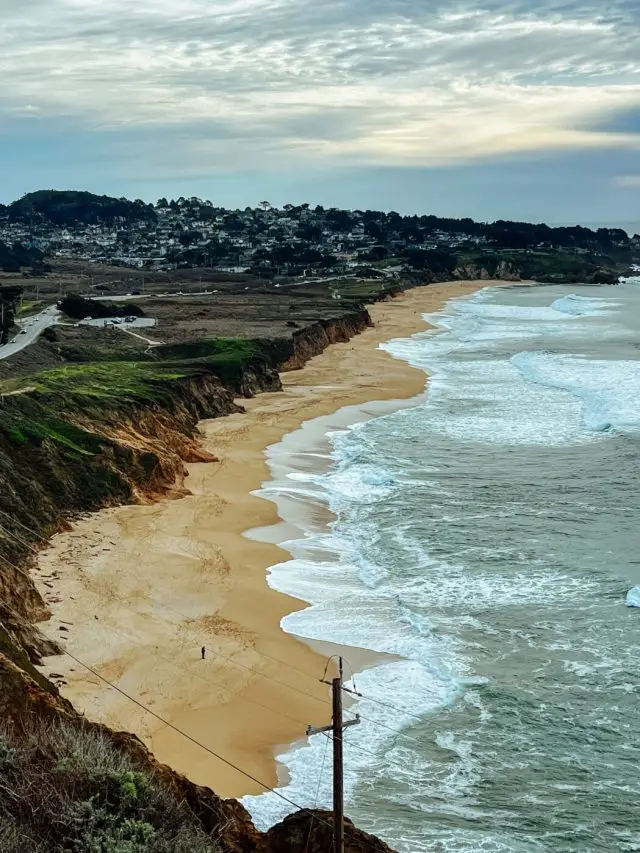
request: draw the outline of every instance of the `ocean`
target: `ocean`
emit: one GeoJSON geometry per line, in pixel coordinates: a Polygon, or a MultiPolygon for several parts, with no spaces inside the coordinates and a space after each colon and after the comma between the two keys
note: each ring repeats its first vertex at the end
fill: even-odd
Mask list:
{"type": "MultiPolygon", "coordinates": [[[[269,450],[273,479],[259,493],[276,503],[291,535],[285,546],[295,559],[270,569],[269,585],[311,603],[282,622],[286,632],[378,652],[378,665],[352,674],[346,651],[349,685],[363,695],[345,713],[363,720],[345,733],[345,812],[362,828],[380,836],[401,853],[587,853],[640,850],[640,609],[626,606],[627,593],[640,583],[640,278],[614,286],[550,286],[487,288],[466,299],[454,300],[428,320],[439,329],[382,345],[390,353],[430,374],[428,394],[404,405],[343,412],[269,450]]],[[[331,807],[331,753],[328,738],[318,735],[282,752],[282,793],[300,805],[331,807]]],[[[272,825],[292,809],[272,793],[243,800],[260,826],[272,825]]]]}

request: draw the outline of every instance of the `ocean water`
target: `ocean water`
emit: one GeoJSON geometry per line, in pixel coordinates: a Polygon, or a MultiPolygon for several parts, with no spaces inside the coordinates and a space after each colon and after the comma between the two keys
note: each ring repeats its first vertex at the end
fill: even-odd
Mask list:
{"type": "MultiPolygon", "coordinates": [[[[311,603],[308,608],[283,620],[286,632],[389,654],[379,665],[353,675],[361,698],[347,712],[361,714],[362,723],[345,733],[346,812],[362,827],[382,837],[402,853],[441,851],[448,853],[587,853],[640,850],[640,280],[628,280],[618,287],[545,286],[486,289],[428,318],[441,330],[387,343],[383,348],[430,374],[429,393],[413,405],[329,433],[321,444],[290,454],[285,446],[270,449],[274,478],[260,493],[277,502],[296,502],[299,534],[286,545],[295,559],[271,569],[269,584],[311,603]],[[327,529],[312,510],[327,505],[336,517],[327,529]]],[[[327,738],[319,734],[279,756],[289,773],[281,792],[303,806],[331,805],[331,754],[327,738]]],[[[269,826],[291,810],[280,798],[267,794],[244,799],[259,825],[269,826]]]]}

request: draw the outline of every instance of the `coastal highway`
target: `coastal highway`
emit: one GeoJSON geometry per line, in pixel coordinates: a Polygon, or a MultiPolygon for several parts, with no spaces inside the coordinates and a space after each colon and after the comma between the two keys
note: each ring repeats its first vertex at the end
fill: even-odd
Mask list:
{"type": "Polygon", "coordinates": [[[38,314],[16,322],[20,329],[11,340],[12,341],[0,347],[0,359],[4,359],[13,355],[35,342],[41,333],[47,328],[56,324],[58,321],[60,313],[55,306],[51,306],[38,314]]]}

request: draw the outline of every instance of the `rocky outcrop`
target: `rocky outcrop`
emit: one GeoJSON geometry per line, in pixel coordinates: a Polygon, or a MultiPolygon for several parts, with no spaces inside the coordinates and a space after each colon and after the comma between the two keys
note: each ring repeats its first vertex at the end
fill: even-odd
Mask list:
{"type": "MultiPolygon", "coordinates": [[[[279,824],[273,827],[258,840],[257,850],[261,853],[288,853],[299,850],[308,853],[326,853],[333,850],[333,816],[331,812],[320,810],[309,812],[298,812],[289,816],[279,824]]],[[[393,853],[392,849],[379,839],[360,830],[349,820],[345,818],[345,853],[393,853]]]]}
{"type": "Polygon", "coordinates": [[[491,269],[487,267],[473,263],[460,264],[454,271],[454,277],[459,280],[488,280],[519,281],[522,277],[521,273],[511,262],[501,261],[491,269]]]}

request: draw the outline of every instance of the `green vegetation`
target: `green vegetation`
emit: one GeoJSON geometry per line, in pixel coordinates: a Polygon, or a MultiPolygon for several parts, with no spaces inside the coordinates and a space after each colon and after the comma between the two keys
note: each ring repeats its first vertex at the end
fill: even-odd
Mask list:
{"type": "Polygon", "coordinates": [[[134,316],[139,317],[144,317],[145,313],[139,306],[132,304],[122,304],[112,303],[107,305],[98,301],[86,299],[76,294],[69,294],[57,304],[59,309],[71,319],[80,320],[87,318],[104,318],[134,316]]]}
{"type": "Polygon", "coordinates": [[[14,377],[0,382],[0,393],[11,396],[4,396],[3,416],[0,420],[0,433],[14,446],[39,445],[46,441],[52,441],[74,455],[91,456],[101,452],[103,439],[75,425],[65,418],[64,411],[81,412],[87,416],[96,415],[99,422],[111,411],[121,412],[129,406],[162,406],[171,410],[176,402],[171,383],[204,374],[215,374],[228,388],[240,389],[246,367],[252,364],[264,365],[265,357],[256,341],[218,338],[208,341],[161,348],[164,359],[155,361],[125,361],[72,363],[19,378],[14,377]]]}
{"type": "Polygon", "coordinates": [[[30,267],[34,273],[42,274],[50,268],[44,263],[44,253],[33,247],[29,247],[17,242],[10,246],[0,240],[0,269],[6,272],[19,272],[24,267],[30,267]]]}
{"type": "Polygon", "coordinates": [[[9,727],[0,728],[0,849],[5,853],[150,853],[219,853],[220,845],[206,834],[186,804],[180,801],[150,775],[137,769],[130,758],[113,744],[108,734],[96,728],[61,721],[54,723],[42,720],[21,738],[9,727]]]}
{"type": "Polygon", "coordinates": [[[0,384],[0,391],[11,394],[24,389],[27,393],[4,398],[3,416],[0,420],[0,432],[11,444],[19,446],[28,444],[38,446],[48,440],[63,447],[74,455],[91,456],[100,452],[103,442],[100,437],[73,424],[64,417],[64,410],[70,407],[89,416],[94,408],[105,414],[111,409],[124,408],[128,404],[171,404],[172,400],[165,382],[185,378],[187,372],[161,365],[131,362],[70,364],[23,378],[6,380],[0,384]]]}
{"type": "Polygon", "coordinates": [[[60,226],[73,225],[110,224],[141,221],[155,221],[156,215],[154,208],[140,200],[130,201],[123,198],[115,198],[104,195],[100,196],[88,192],[70,191],[40,190],[26,195],[9,205],[6,209],[10,221],[34,224],[49,222],[60,226]]]}
{"type": "Polygon", "coordinates": [[[242,364],[248,362],[259,353],[259,346],[255,340],[239,338],[217,338],[186,342],[181,344],[160,346],[157,351],[163,358],[171,360],[194,359],[206,359],[213,364],[231,364],[235,363],[242,364]]]}
{"type": "Polygon", "coordinates": [[[16,312],[18,316],[23,317],[30,314],[34,314],[41,310],[44,306],[43,300],[24,300],[21,304],[17,312],[16,312]]]}
{"type": "Polygon", "coordinates": [[[197,368],[213,373],[226,385],[235,390],[239,388],[245,371],[250,365],[259,363],[264,364],[266,351],[259,341],[250,339],[236,338],[214,338],[198,341],[188,342],[180,344],[159,346],[153,354],[164,360],[167,369],[174,369],[178,368],[195,370],[197,368]]]}
{"type": "Polygon", "coordinates": [[[500,264],[507,265],[522,278],[545,282],[561,281],[576,282],[602,281],[603,283],[617,281],[617,276],[624,271],[624,266],[619,264],[613,257],[598,255],[585,251],[576,252],[565,249],[538,248],[532,249],[486,250],[463,251],[456,258],[456,262],[462,264],[472,264],[485,269],[491,276],[495,275],[500,264]]]}

